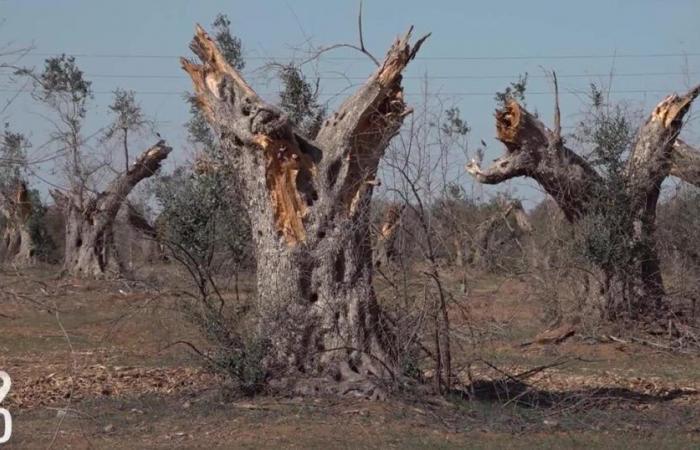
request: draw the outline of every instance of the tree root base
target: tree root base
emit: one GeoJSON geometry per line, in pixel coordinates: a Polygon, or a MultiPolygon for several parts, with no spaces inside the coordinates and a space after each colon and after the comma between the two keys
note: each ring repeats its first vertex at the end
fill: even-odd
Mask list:
{"type": "Polygon", "coordinates": [[[359,380],[345,380],[337,381],[327,377],[305,378],[294,378],[290,377],[277,380],[270,382],[268,387],[273,394],[307,397],[349,397],[365,399],[375,401],[383,401],[387,400],[393,390],[390,385],[382,380],[373,380],[369,379],[359,380]]]}

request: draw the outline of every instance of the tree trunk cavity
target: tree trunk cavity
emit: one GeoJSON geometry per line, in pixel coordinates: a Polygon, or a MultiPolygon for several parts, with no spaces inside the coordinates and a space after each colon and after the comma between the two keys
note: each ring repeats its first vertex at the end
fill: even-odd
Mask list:
{"type": "MultiPolygon", "coordinates": [[[[700,153],[677,138],[683,124],[682,119],[700,92],[699,86],[682,95],[672,94],[659,104],[639,131],[624,172],[625,244],[629,256],[623,264],[603,265],[604,281],[602,285],[606,316],[612,320],[636,319],[649,320],[663,316],[667,306],[664,302],[664,289],[655,237],[656,208],[662,183],[667,176],[674,175],[697,186],[700,179],[700,153]]],[[[496,115],[498,137],[506,146],[507,153],[484,171],[475,160],[465,167],[480,183],[496,184],[515,177],[526,176],[535,179],[555,200],[570,222],[576,222],[591,214],[600,213],[612,197],[612,193],[606,191],[602,177],[586,161],[565,146],[559,132],[558,115],[555,115],[555,131],[549,130],[544,124],[512,99],[496,115]]]]}
{"type": "Polygon", "coordinates": [[[155,173],[172,149],[162,141],[145,151],[127,171],[116,178],[102,192],[90,197],[84,187],[75,186],[66,194],[53,189],[51,193],[57,205],[62,209],[65,219],[65,239],[64,272],[70,276],[103,278],[120,276],[124,271],[114,244],[113,224],[120,207],[136,184],[155,173]]]}
{"type": "Polygon", "coordinates": [[[246,208],[251,220],[257,267],[257,301],[259,309],[259,331],[270,343],[265,363],[268,376],[282,384],[292,383],[297,390],[317,389],[371,396],[381,391],[384,382],[398,375],[398,361],[393,351],[392,334],[382,316],[372,284],[372,255],[370,233],[370,202],[378,164],[390,140],[398,131],[403,119],[410,111],[403,99],[401,72],[413,58],[427,36],[410,45],[411,30],[395,42],[374,74],[325,121],[314,142],[305,138],[293,128],[288,117],[277,108],[263,101],[233,68],[226,63],[216,45],[201,27],[197,27],[191,48],[201,61],[201,65],[183,58],[182,66],[192,79],[198,105],[217,134],[229,164],[240,178],[246,208]]]}

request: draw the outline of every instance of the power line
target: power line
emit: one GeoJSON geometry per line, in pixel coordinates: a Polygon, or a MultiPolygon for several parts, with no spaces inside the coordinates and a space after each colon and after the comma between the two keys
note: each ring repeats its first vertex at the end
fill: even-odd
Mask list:
{"type": "MultiPolygon", "coordinates": [[[[624,77],[647,77],[670,76],[696,75],[700,72],[649,72],[615,73],[585,73],[559,74],[558,79],[575,78],[606,77],[612,76],[613,78],[624,77]]],[[[514,79],[521,75],[516,74],[514,75],[446,75],[406,76],[402,79],[424,80],[422,79],[437,80],[462,79],[472,79],[476,80],[485,79],[514,79]]],[[[122,79],[188,79],[187,75],[167,75],[131,74],[87,74],[85,78],[122,79]]],[[[322,80],[366,80],[368,76],[339,76],[327,76],[313,77],[322,80]]],[[[528,75],[528,79],[533,79],[548,78],[548,75],[528,75]]],[[[0,73],[0,76],[11,77],[13,73],[0,73]]]]}
{"type": "MultiPolygon", "coordinates": [[[[667,94],[673,92],[673,89],[665,90],[634,89],[628,90],[613,90],[608,92],[611,94],[667,94]]],[[[432,95],[457,96],[493,96],[496,92],[447,92],[435,91],[429,93],[432,95]]],[[[138,95],[173,95],[184,96],[185,91],[134,91],[138,95]]],[[[549,91],[527,91],[525,95],[554,95],[549,91]]],[[[11,93],[30,93],[33,91],[27,90],[0,89],[0,92],[11,93]]],[[[332,93],[321,93],[318,95],[329,96],[334,96],[347,94],[347,92],[334,92],[332,93]]],[[[113,91],[93,91],[92,93],[98,95],[109,94],[113,94],[113,91]]],[[[258,92],[258,95],[269,96],[278,94],[278,92],[258,92]]],[[[422,92],[404,92],[404,95],[409,95],[413,96],[426,94],[422,92]]],[[[580,95],[580,92],[560,92],[560,95],[580,95]]]]}
{"type": "MultiPolygon", "coordinates": [[[[696,51],[687,53],[665,53],[613,54],[547,55],[505,55],[483,56],[454,55],[436,56],[417,56],[416,60],[455,60],[476,61],[499,60],[564,60],[587,59],[628,59],[651,58],[690,57],[700,56],[696,51]]],[[[26,56],[52,57],[64,54],[82,58],[141,59],[174,59],[183,55],[145,54],[99,53],[79,53],[59,52],[55,53],[29,52],[26,56]]],[[[367,60],[367,57],[359,57],[323,56],[324,60],[348,61],[367,60]]],[[[281,57],[246,56],[245,60],[294,60],[291,56],[281,57]]]]}

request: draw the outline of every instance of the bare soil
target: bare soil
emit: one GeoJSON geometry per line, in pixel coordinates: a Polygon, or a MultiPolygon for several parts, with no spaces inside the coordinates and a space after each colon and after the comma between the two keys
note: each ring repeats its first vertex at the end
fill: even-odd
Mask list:
{"type": "MultiPolygon", "coordinates": [[[[12,390],[2,405],[13,415],[13,436],[7,448],[388,448],[700,448],[700,358],[637,344],[605,341],[580,333],[558,345],[520,345],[544,330],[539,307],[529,299],[523,282],[490,276],[480,277],[464,300],[469,309],[453,313],[460,330],[471,330],[473,343],[455,347],[461,390],[443,399],[403,393],[386,402],[329,398],[236,397],[221,387],[221,379],[205,370],[187,346],[172,344],[181,340],[203,345],[194,328],[182,320],[173,307],[184,281],[174,269],[166,267],[144,276],[147,281],[87,281],[58,278],[53,267],[18,272],[5,269],[0,275],[0,368],[12,376],[12,390]],[[523,378],[530,369],[552,364],[556,365],[523,378]]],[[[243,283],[244,297],[251,289],[243,283]]]]}

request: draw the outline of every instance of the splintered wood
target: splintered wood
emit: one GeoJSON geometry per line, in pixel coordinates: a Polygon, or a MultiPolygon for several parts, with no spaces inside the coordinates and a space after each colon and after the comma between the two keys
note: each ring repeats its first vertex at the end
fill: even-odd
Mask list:
{"type": "Polygon", "coordinates": [[[514,144],[518,143],[518,135],[520,127],[521,113],[521,106],[514,100],[509,100],[504,108],[496,111],[496,119],[497,135],[498,139],[507,144],[514,144]]]}
{"type": "Polygon", "coordinates": [[[283,234],[289,246],[304,241],[306,236],[303,219],[308,212],[308,208],[297,187],[297,177],[301,169],[315,174],[315,168],[308,156],[301,152],[295,142],[287,142],[273,139],[264,135],[257,135],[256,142],[265,153],[266,161],[266,183],[275,211],[275,223],[278,230],[283,234]]]}

